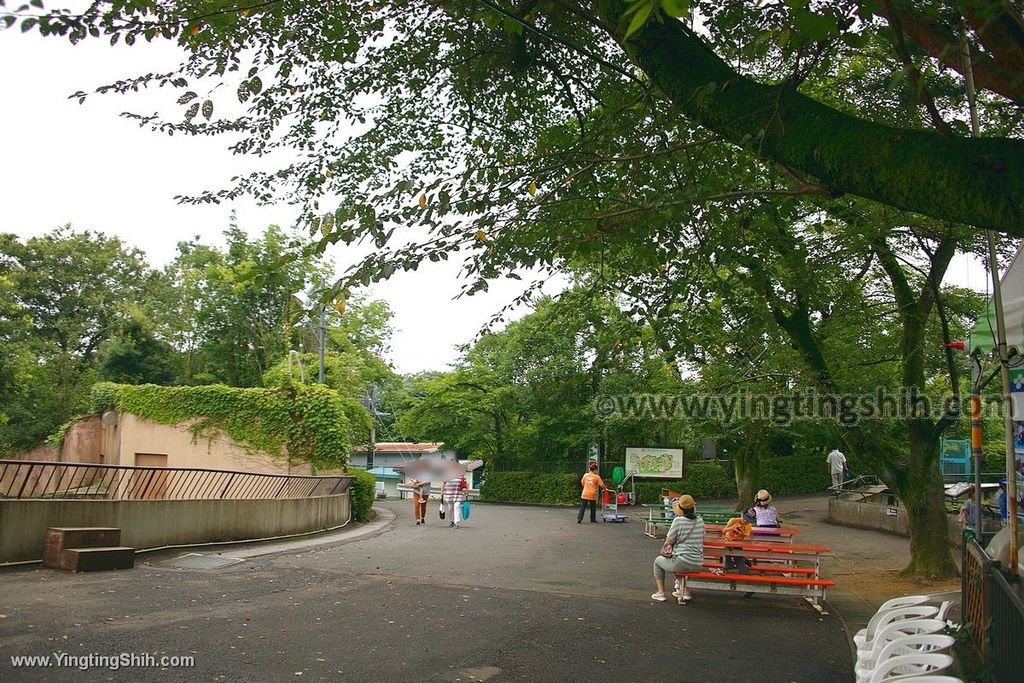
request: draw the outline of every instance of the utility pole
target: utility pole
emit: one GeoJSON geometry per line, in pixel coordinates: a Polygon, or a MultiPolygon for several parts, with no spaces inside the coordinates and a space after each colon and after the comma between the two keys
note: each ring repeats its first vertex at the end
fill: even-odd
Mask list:
{"type": "Polygon", "coordinates": [[[370,388],[362,402],[370,414],[371,419],[371,423],[367,453],[367,469],[374,467],[374,456],[376,445],[376,424],[379,418],[391,416],[391,413],[383,412],[379,412],[378,407],[379,387],[375,382],[370,388]]]}
{"type": "MultiPolygon", "coordinates": [[[[1001,285],[999,274],[995,233],[989,229],[985,231],[988,250],[989,264],[993,287],[993,302],[995,311],[997,352],[1002,376],[1007,478],[1006,488],[1009,534],[1009,572],[1016,576],[1018,564],[1015,453],[1013,438],[1013,423],[1014,405],[1009,376],[1009,359],[1001,285]]],[[[980,128],[976,100],[976,93],[971,61],[970,46],[968,42],[965,22],[961,21],[961,49],[971,122],[972,137],[980,137],[980,128]]]]}
{"type": "Polygon", "coordinates": [[[326,307],[321,300],[320,305],[319,328],[319,361],[318,384],[325,385],[325,357],[326,335],[326,307]]]}

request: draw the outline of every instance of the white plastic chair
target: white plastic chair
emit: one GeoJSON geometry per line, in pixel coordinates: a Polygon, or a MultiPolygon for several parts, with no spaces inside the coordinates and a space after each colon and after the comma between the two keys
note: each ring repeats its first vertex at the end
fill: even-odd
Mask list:
{"type": "Polygon", "coordinates": [[[899,679],[919,681],[918,674],[922,675],[939,673],[952,665],[953,659],[950,655],[931,653],[926,654],[910,654],[893,657],[879,664],[870,678],[868,683],[881,683],[899,679]]]}
{"type": "Polygon", "coordinates": [[[855,672],[858,683],[867,683],[879,664],[899,655],[920,653],[941,652],[949,649],[956,642],[952,636],[934,633],[932,634],[900,635],[886,643],[876,656],[862,660],[857,663],[855,672]]]}
{"type": "Polygon", "coordinates": [[[872,661],[877,661],[882,649],[894,639],[915,635],[935,634],[943,630],[945,623],[934,619],[908,619],[890,623],[878,631],[875,638],[867,649],[857,651],[857,666],[872,661]]]}
{"type": "Polygon", "coordinates": [[[871,620],[863,633],[859,632],[854,636],[854,642],[858,650],[870,649],[873,640],[878,630],[895,621],[919,618],[931,618],[939,612],[938,607],[926,605],[918,605],[899,608],[876,614],[871,620]]]}
{"type": "Polygon", "coordinates": [[[953,605],[954,601],[947,600],[942,602],[939,607],[938,611],[934,618],[940,621],[946,622],[946,617],[953,605]]]}
{"type": "Polygon", "coordinates": [[[911,596],[902,596],[890,599],[885,602],[878,608],[877,613],[886,612],[895,609],[923,604],[930,602],[930,596],[926,595],[915,595],[911,596]]]}

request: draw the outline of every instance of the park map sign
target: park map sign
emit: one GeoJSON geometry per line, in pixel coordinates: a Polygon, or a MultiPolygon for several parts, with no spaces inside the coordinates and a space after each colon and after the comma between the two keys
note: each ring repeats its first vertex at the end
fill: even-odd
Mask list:
{"type": "Polygon", "coordinates": [[[684,460],[683,449],[649,448],[627,448],[625,454],[625,469],[627,473],[632,473],[639,478],[652,478],[681,479],[683,475],[684,460]]]}

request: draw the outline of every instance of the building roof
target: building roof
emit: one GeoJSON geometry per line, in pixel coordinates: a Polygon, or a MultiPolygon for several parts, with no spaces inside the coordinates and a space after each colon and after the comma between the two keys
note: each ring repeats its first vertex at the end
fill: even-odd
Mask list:
{"type": "MultiPolygon", "coordinates": [[[[380,442],[375,444],[374,449],[374,453],[398,453],[420,455],[418,454],[436,453],[441,451],[443,447],[444,443],[425,442],[421,443],[405,442],[380,442]]],[[[354,451],[360,453],[365,453],[369,450],[365,445],[354,447],[354,451]]]]}
{"type": "Polygon", "coordinates": [[[376,467],[368,470],[375,478],[382,479],[402,479],[403,475],[392,468],[382,467],[376,467]]]}

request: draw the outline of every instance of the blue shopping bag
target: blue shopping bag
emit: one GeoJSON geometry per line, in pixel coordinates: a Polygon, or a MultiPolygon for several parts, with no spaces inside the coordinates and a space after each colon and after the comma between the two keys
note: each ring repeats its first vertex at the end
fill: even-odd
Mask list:
{"type": "Polygon", "coordinates": [[[470,504],[468,500],[462,502],[461,511],[461,516],[463,520],[468,519],[470,515],[470,504]]]}

